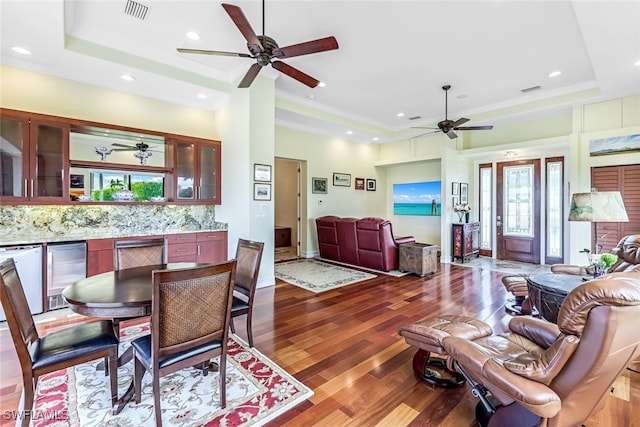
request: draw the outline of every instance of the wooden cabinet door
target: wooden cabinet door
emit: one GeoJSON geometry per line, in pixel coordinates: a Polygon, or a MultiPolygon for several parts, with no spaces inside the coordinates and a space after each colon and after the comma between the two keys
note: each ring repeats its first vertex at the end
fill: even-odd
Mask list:
{"type": "Polygon", "coordinates": [[[187,140],[174,141],[175,147],[175,179],[174,186],[176,194],[175,201],[188,201],[192,203],[204,202],[210,204],[221,204],[221,179],[220,170],[221,160],[220,143],[217,141],[187,140]]]}
{"type": "Polygon", "coordinates": [[[13,115],[2,111],[2,115],[0,118],[0,137],[3,142],[0,146],[0,202],[7,203],[27,200],[28,196],[29,180],[29,120],[27,116],[13,115]]]}
{"type": "Polygon", "coordinates": [[[54,121],[32,120],[30,131],[30,179],[29,198],[41,201],[47,201],[56,202],[69,200],[68,153],[69,125],[54,121]]]}
{"type": "Polygon", "coordinates": [[[109,238],[105,239],[99,239],[87,240],[87,264],[86,269],[87,273],[87,277],[114,270],[114,258],[113,239],[109,238]]]}
{"type": "Polygon", "coordinates": [[[198,233],[197,240],[197,262],[216,263],[222,262],[227,260],[227,231],[217,231],[215,232],[208,232],[198,233]]]}

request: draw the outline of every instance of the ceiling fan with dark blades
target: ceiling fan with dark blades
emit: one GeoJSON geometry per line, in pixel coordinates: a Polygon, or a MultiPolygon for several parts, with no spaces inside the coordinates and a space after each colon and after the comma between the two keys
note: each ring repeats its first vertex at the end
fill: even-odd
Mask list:
{"type": "Polygon", "coordinates": [[[413,128],[422,129],[437,129],[414,137],[418,137],[440,132],[444,133],[452,139],[457,138],[457,134],[453,131],[464,130],[490,130],[494,127],[492,125],[476,126],[460,126],[471,120],[464,117],[454,121],[448,119],[448,91],[451,87],[450,85],[446,85],[441,88],[445,91],[445,119],[437,123],[437,128],[415,127],[413,128]]]}
{"type": "Polygon", "coordinates": [[[111,146],[116,147],[120,147],[118,148],[114,148],[113,151],[146,151],[149,149],[149,145],[143,142],[139,142],[134,145],[130,145],[118,143],[112,143],[111,146]]]}
{"type": "Polygon", "coordinates": [[[262,68],[270,64],[277,70],[312,88],[317,87],[320,81],[293,67],[279,60],[304,55],[338,49],[337,40],[332,36],[280,48],[274,39],[264,34],[265,9],[263,0],[262,7],[263,35],[258,37],[241,9],[237,6],[223,3],[222,6],[238,28],[247,41],[247,46],[250,54],[233,52],[180,48],[176,50],[181,53],[214,55],[223,56],[229,56],[255,59],[256,63],[251,66],[239,84],[238,88],[246,88],[250,86],[262,68]]]}

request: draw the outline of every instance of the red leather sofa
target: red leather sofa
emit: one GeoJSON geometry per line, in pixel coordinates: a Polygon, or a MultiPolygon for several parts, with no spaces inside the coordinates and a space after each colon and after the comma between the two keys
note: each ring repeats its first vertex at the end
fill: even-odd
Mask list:
{"type": "Polygon", "coordinates": [[[398,270],[398,252],[399,244],[415,242],[415,237],[409,236],[394,238],[391,223],[383,219],[370,217],[358,219],[354,218],[343,218],[335,216],[324,216],[316,219],[320,258],[342,262],[383,271],[398,270]]]}

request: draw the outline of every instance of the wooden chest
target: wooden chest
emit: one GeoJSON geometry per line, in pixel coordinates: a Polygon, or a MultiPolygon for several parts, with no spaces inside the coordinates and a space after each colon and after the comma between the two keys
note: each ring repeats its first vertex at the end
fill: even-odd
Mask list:
{"type": "Polygon", "coordinates": [[[429,273],[434,274],[437,270],[437,253],[438,249],[436,245],[417,243],[408,243],[399,245],[399,270],[405,272],[411,272],[423,276],[429,273]]]}

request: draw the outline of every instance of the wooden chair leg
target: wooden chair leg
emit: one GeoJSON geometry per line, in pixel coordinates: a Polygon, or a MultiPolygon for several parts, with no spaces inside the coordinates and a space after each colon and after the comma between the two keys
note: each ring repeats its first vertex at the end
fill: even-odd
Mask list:
{"type": "Polygon", "coordinates": [[[156,424],[158,427],[162,426],[160,398],[159,377],[154,371],[153,376],[153,387],[154,401],[154,405],[156,424]]]}
{"type": "Polygon", "coordinates": [[[247,330],[247,334],[250,347],[254,347],[252,332],[252,318],[251,313],[247,314],[246,326],[247,330]]]}
{"type": "Polygon", "coordinates": [[[23,382],[24,404],[23,409],[21,426],[26,427],[30,425],[31,417],[34,401],[34,395],[37,384],[37,378],[25,377],[27,376],[23,377],[23,382]]]}
{"type": "Polygon", "coordinates": [[[220,401],[221,409],[226,408],[226,352],[221,352],[219,360],[219,369],[220,393],[220,401]]]}
{"type": "Polygon", "coordinates": [[[144,374],[145,369],[139,359],[135,357],[134,368],[134,384],[135,402],[136,404],[140,403],[141,399],[141,388],[142,378],[144,374]]]}
{"type": "Polygon", "coordinates": [[[230,322],[230,329],[232,333],[235,333],[235,328],[234,324],[233,317],[231,317],[230,322]]]}

